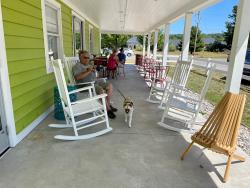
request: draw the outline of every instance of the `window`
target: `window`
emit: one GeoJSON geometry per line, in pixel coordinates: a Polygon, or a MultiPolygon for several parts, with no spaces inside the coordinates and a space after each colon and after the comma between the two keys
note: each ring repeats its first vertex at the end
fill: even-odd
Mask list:
{"type": "Polygon", "coordinates": [[[83,50],[84,48],[84,28],[83,30],[84,22],[82,20],[75,16],[73,16],[73,40],[74,38],[73,43],[73,52],[75,56],[77,55],[79,50],[83,50]]]}
{"type": "Polygon", "coordinates": [[[43,0],[42,3],[43,3],[42,8],[43,6],[43,25],[44,37],[45,51],[46,61],[47,73],[49,73],[53,71],[52,67],[49,60],[63,58],[62,38],[61,19],[61,13],[60,4],[56,2],[53,0],[43,0]]]}
{"type": "Polygon", "coordinates": [[[94,52],[94,40],[93,36],[94,38],[93,31],[93,26],[90,25],[89,28],[89,50],[92,55],[94,52]]]}

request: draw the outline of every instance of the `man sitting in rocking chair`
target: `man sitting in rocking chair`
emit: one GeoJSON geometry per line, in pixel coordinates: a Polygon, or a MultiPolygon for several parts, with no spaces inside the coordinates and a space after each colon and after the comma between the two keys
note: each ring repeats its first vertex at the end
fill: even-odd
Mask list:
{"type": "MultiPolygon", "coordinates": [[[[96,67],[89,62],[89,55],[88,51],[84,51],[80,50],[79,53],[79,58],[80,62],[76,63],[72,68],[73,74],[77,83],[91,82],[96,80],[96,76],[95,72],[96,67]]],[[[113,119],[117,116],[113,113],[117,111],[117,109],[110,104],[110,100],[112,95],[112,84],[102,81],[104,80],[100,81],[99,80],[95,82],[95,89],[97,94],[99,94],[106,93],[107,95],[106,104],[108,116],[109,118],[113,119]]]]}

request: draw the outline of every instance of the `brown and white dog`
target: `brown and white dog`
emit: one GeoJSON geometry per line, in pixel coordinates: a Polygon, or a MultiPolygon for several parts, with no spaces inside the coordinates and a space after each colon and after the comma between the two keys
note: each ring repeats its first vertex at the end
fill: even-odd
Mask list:
{"type": "Polygon", "coordinates": [[[133,113],[134,109],[134,105],[133,102],[130,97],[125,97],[124,100],[123,106],[125,113],[125,120],[126,124],[128,122],[130,128],[131,126],[133,113]],[[129,123],[128,121],[129,119],[129,123]]]}

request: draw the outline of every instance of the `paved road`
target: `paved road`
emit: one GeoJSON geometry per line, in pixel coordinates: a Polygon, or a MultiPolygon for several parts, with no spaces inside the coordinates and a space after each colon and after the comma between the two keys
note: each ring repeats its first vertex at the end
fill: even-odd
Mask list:
{"type": "MultiPolygon", "coordinates": [[[[228,65],[226,61],[226,59],[224,59],[212,58],[211,61],[212,62],[216,63],[216,69],[221,72],[226,73],[228,69],[228,65]]],[[[206,67],[207,65],[207,60],[208,62],[207,58],[198,58],[196,59],[196,57],[194,60],[194,64],[198,66],[206,67]]],[[[169,56],[168,59],[170,62],[172,61],[176,62],[178,58],[178,56],[169,56]]]]}

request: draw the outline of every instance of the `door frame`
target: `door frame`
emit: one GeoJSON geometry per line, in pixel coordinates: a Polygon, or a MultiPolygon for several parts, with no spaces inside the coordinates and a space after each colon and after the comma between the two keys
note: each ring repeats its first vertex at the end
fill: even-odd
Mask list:
{"type": "Polygon", "coordinates": [[[9,75],[7,63],[7,59],[5,43],[4,32],[3,26],[2,11],[1,0],[0,1],[0,47],[1,45],[0,52],[0,77],[2,96],[3,104],[3,108],[4,114],[1,116],[4,116],[3,120],[7,121],[6,122],[8,133],[10,147],[14,147],[17,143],[17,139],[15,125],[13,109],[12,99],[10,87],[9,75]]]}
{"type": "MultiPolygon", "coordinates": [[[[9,142],[7,126],[5,117],[6,117],[3,106],[2,90],[0,87],[0,126],[1,124],[0,131],[0,157],[2,153],[7,150],[10,145],[9,142]]],[[[1,87],[1,83],[0,81],[0,85],[1,87]]]]}

